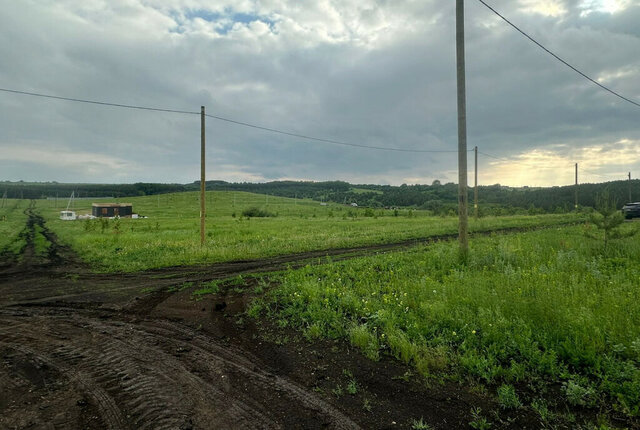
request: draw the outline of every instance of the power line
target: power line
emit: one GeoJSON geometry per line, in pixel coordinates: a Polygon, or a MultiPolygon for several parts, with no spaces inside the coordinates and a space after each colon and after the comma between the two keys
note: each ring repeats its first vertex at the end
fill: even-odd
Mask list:
{"type": "MultiPolygon", "coordinates": [[[[557,169],[563,166],[548,166],[536,165],[515,161],[514,160],[496,156],[480,151],[478,153],[490,158],[501,161],[513,164],[517,164],[533,168],[540,169],[557,169]]],[[[616,179],[616,176],[608,175],[603,175],[580,167],[580,173],[589,175],[596,176],[610,180],[624,180],[622,179],[616,179]]],[[[574,162],[570,164],[567,164],[567,167],[571,166],[572,167],[574,166],[574,162]]]]}
{"type": "Polygon", "coordinates": [[[483,0],[477,0],[489,9],[495,14],[516,30],[523,35],[540,48],[571,69],[583,77],[606,91],[640,108],[640,103],[632,100],[624,96],[602,84],[584,73],[551,51],[518,27],[497,11],[483,0]]]}
{"type": "MultiPolygon", "coordinates": [[[[334,140],[310,136],[267,127],[227,118],[215,115],[205,114],[206,117],[242,126],[303,139],[320,142],[360,148],[389,151],[415,153],[456,153],[456,150],[427,150],[409,149],[375,146],[365,145],[334,140]]],[[[180,110],[175,109],[159,108],[108,102],[59,96],[2,88],[0,88],[0,91],[9,93],[60,100],[114,107],[152,111],[173,113],[195,115],[200,115],[201,112],[180,110]]]]}
{"type": "Polygon", "coordinates": [[[199,112],[160,108],[114,103],[83,99],[74,98],[50,95],[32,92],[21,91],[3,88],[0,88],[0,91],[10,93],[46,98],[76,102],[90,104],[123,108],[143,110],[174,113],[185,114],[200,114],[199,112]]]}
{"type": "Polygon", "coordinates": [[[545,166],[530,164],[524,162],[516,161],[515,160],[502,157],[495,156],[481,151],[478,151],[478,153],[490,158],[500,161],[506,162],[508,163],[517,164],[533,168],[540,169],[554,169],[558,167],[559,166],[545,166]]]}
{"type": "Polygon", "coordinates": [[[596,176],[610,180],[619,181],[625,180],[626,179],[621,179],[616,176],[612,175],[604,175],[588,170],[581,168],[581,172],[585,173],[589,175],[596,176]]]}
{"type": "MultiPolygon", "coordinates": [[[[516,164],[523,166],[526,166],[530,168],[537,169],[559,169],[564,166],[552,165],[530,164],[528,163],[506,158],[502,157],[495,156],[478,150],[478,153],[490,158],[507,163],[516,164]]],[[[568,168],[569,166],[573,167],[575,163],[571,163],[566,165],[568,168]]]]}
{"type": "Polygon", "coordinates": [[[299,134],[257,125],[225,118],[213,115],[207,114],[205,116],[215,119],[243,126],[285,135],[315,141],[340,145],[362,148],[381,150],[402,152],[423,153],[457,153],[457,150],[422,150],[372,146],[352,143],[316,137],[299,134]]]}

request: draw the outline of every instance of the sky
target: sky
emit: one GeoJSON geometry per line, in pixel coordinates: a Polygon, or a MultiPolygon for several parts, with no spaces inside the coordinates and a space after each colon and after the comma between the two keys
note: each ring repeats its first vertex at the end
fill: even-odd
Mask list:
{"type": "MultiPolygon", "coordinates": [[[[353,144],[422,151],[453,151],[428,153],[373,150],[302,139],[206,118],[207,180],[266,182],[276,180],[342,180],[362,184],[429,184],[436,180],[457,183],[457,132],[455,34],[455,2],[438,0],[217,0],[0,0],[0,88],[115,103],[198,112],[204,105],[208,114],[279,130],[353,144]]],[[[465,1],[468,149],[479,146],[478,179],[480,185],[547,186],[573,184],[575,163],[579,164],[579,182],[599,182],[640,177],[640,108],[600,89],[542,51],[476,0],[465,1]]],[[[0,180],[112,183],[146,182],[185,183],[200,179],[200,116],[146,111],[69,102],[0,92],[0,180]]],[[[622,95],[640,102],[640,0],[485,0],[516,25],[583,72],[622,95]]],[[[473,185],[474,157],[469,153],[469,183],[473,185]]]]}

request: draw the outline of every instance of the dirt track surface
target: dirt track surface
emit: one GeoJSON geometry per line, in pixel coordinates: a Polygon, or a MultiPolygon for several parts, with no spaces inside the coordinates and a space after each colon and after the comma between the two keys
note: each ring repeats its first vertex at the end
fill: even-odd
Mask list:
{"type": "MultiPolygon", "coordinates": [[[[434,428],[467,428],[471,406],[492,409],[492,401],[459,385],[426,386],[422,380],[408,378],[412,371],[389,358],[373,363],[342,342],[320,342],[309,344],[296,333],[272,326],[268,321],[246,322],[243,311],[251,297],[249,284],[243,293],[235,286],[196,303],[188,291],[169,293],[166,287],[187,282],[225,278],[242,273],[280,270],[329,255],[336,259],[399,248],[420,242],[412,241],[388,245],[305,253],[262,260],[225,263],[208,266],[173,268],[130,274],[94,274],[67,248],[59,244],[33,209],[27,209],[29,220],[22,234],[27,243],[20,259],[0,263],[0,429],[104,429],[252,429],[303,428],[307,429],[410,428],[414,419],[424,418],[434,428]],[[50,243],[46,254],[37,255],[34,245],[34,230],[36,225],[50,243]],[[358,394],[333,395],[338,387],[346,384],[345,374],[358,381],[358,394]]],[[[510,418],[507,428],[539,428],[536,419],[524,413],[510,418]]]]}
{"type": "Polygon", "coordinates": [[[261,369],[244,353],[185,326],[162,320],[150,320],[134,323],[111,318],[110,313],[59,308],[4,309],[0,313],[0,348],[4,361],[0,374],[11,396],[2,400],[8,412],[3,424],[10,428],[27,426],[31,422],[45,421],[56,425],[56,419],[63,428],[80,428],[89,424],[95,428],[127,429],[254,428],[276,429],[304,423],[318,423],[306,427],[345,429],[358,427],[352,420],[318,397],[285,378],[261,369]],[[38,410],[25,415],[23,407],[10,401],[34,392],[41,391],[38,410]],[[90,406],[91,413],[83,415],[83,406],[90,406]],[[19,407],[18,414],[11,413],[12,407],[19,407]]]}

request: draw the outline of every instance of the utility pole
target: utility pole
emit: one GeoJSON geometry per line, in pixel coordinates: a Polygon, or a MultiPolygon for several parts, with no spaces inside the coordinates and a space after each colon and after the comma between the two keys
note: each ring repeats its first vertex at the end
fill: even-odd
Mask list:
{"type": "Polygon", "coordinates": [[[631,172],[629,172],[628,175],[629,194],[629,198],[628,202],[630,203],[632,202],[631,187],[631,172]]]}
{"type": "Polygon", "coordinates": [[[205,170],[205,107],[201,105],[201,162],[200,195],[200,236],[201,246],[204,245],[205,239],[205,220],[206,210],[205,191],[206,187],[205,170]]]}
{"type": "Polygon", "coordinates": [[[458,208],[459,216],[459,245],[461,256],[465,259],[468,253],[468,233],[467,202],[468,198],[467,191],[467,147],[466,124],[466,96],[465,73],[464,19],[464,0],[456,0],[456,42],[457,76],[457,102],[458,124],[458,161],[459,179],[458,196],[459,204],[458,208]]]}
{"type": "Polygon", "coordinates": [[[479,217],[478,213],[479,209],[478,208],[478,148],[476,145],[474,148],[475,163],[474,174],[475,178],[474,185],[474,214],[476,221],[479,217]]]}
{"type": "Polygon", "coordinates": [[[574,206],[577,211],[578,208],[578,163],[575,163],[575,202],[574,206]]]}

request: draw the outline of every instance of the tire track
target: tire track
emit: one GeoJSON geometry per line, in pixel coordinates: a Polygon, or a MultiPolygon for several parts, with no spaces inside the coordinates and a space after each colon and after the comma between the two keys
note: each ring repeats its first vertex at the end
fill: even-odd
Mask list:
{"type": "Polygon", "coordinates": [[[107,428],[116,430],[130,428],[127,424],[112,398],[98,386],[86,375],[54,360],[39,352],[35,349],[23,345],[19,338],[11,342],[6,338],[0,340],[0,344],[13,350],[21,354],[24,361],[40,366],[46,365],[65,377],[72,383],[78,386],[80,390],[90,397],[96,405],[107,428]]]}
{"type": "Polygon", "coordinates": [[[166,321],[146,321],[136,324],[121,321],[101,320],[59,309],[55,315],[49,315],[50,309],[0,309],[0,346],[17,351],[30,361],[38,360],[59,372],[85,392],[97,406],[106,426],[113,429],[248,428],[283,429],[282,411],[291,414],[291,404],[299,405],[297,413],[303,418],[316,417],[333,429],[359,429],[352,420],[314,394],[284,378],[258,368],[253,359],[237,349],[226,347],[186,327],[166,321]],[[25,325],[19,317],[29,316],[31,324],[25,325]],[[256,398],[270,399],[269,404],[259,403],[256,398]]]}

